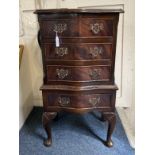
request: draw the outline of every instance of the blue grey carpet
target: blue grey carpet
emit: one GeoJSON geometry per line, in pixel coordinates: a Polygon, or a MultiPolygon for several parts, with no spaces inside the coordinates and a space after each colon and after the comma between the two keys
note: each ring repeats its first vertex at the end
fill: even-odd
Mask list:
{"type": "Polygon", "coordinates": [[[51,147],[45,147],[43,144],[43,140],[46,136],[44,129],[42,127],[41,118],[42,112],[42,108],[35,107],[29,116],[27,120],[24,125],[20,131],[19,136],[19,144],[20,142],[19,153],[21,155],[134,155],[135,150],[131,148],[128,141],[122,126],[120,120],[117,115],[117,121],[115,130],[112,137],[114,144],[113,148],[108,148],[103,145],[102,141],[106,139],[107,124],[100,121],[98,118],[101,115],[98,113],[92,113],[81,115],[69,114],[65,113],[61,115],[58,121],[54,121],[53,126],[52,124],[53,143],[51,147]]]}

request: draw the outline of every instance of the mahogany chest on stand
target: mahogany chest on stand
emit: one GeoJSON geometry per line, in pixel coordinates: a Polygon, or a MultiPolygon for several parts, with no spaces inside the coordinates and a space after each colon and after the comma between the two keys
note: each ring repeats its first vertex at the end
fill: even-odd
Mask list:
{"type": "Polygon", "coordinates": [[[43,86],[41,87],[43,98],[43,106],[44,110],[42,118],[44,128],[47,134],[47,138],[44,142],[45,146],[50,146],[52,141],[51,138],[51,131],[50,124],[51,122],[59,112],[63,111],[82,114],[83,113],[90,112],[96,110],[100,111],[102,114],[103,121],[108,121],[108,126],[107,137],[105,145],[109,147],[113,145],[111,138],[116,123],[115,108],[115,102],[117,86],[115,84],[114,75],[115,61],[117,30],[119,15],[124,10],[92,10],[70,9],[51,9],[49,10],[36,10],[35,12],[38,16],[38,18],[40,29],[38,33],[38,41],[42,51],[43,65],[44,73],[43,86]]]}

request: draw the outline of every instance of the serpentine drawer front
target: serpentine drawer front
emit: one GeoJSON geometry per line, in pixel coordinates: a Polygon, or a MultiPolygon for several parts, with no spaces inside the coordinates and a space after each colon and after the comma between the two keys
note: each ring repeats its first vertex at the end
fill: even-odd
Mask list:
{"type": "Polygon", "coordinates": [[[66,37],[64,38],[75,37],[92,37],[99,36],[97,37],[108,36],[113,36],[113,23],[115,18],[114,18],[111,16],[106,16],[104,15],[97,18],[93,18],[93,16],[90,17],[84,16],[85,17],[81,16],[72,18],[69,16],[65,19],[51,19],[53,18],[47,20],[46,18],[42,19],[41,24],[42,25],[41,29],[40,29],[43,36],[44,37],[54,37],[56,32],[57,32],[60,37],[66,37]]]}
{"type": "Polygon", "coordinates": [[[110,148],[113,144],[111,138],[115,125],[116,120],[115,111],[115,102],[117,86],[115,85],[114,76],[117,30],[118,21],[119,17],[119,13],[123,13],[123,10],[101,10],[63,9],[50,9],[48,10],[36,10],[35,12],[38,16],[39,27],[38,36],[38,42],[42,51],[43,69],[44,73],[43,84],[41,88],[43,99],[43,117],[42,115],[43,126],[47,134],[47,138],[44,142],[44,146],[50,146],[52,142],[50,125],[50,121],[54,119],[59,113],[63,111],[81,114],[95,110],[101,111],[103,121],[108,121],[108,125],[107,138],[104,144],[110,148]]]}
{"type": "Polygon", "coordinates": [[[63,94],[52,93],[49,91],[50,92],[46,92],[44,95],[45,100],[47,100],[47,106],[48,108],[52,107],[59,108],[101,108],[108,109],[113,108],[111,102],[112,104],[112,99],[113,95],[112,93],[110,94],[78,94],[78,93],[74,95],[65,93],[67,94],[61,93],[63,94]]]}
{"type": "Polygon", "coordinates": [[[110,43],[80,43],[82,44],[68,43],[66,44],[62,43],[60,47],[55,47],[55,44],[45,43],[47,44],[43,44],[43,48],[45,52],[45,58],[48,62],[48,60],[55,61],[55,60],[70,61],[74,61],[78,60],[78,61],[82,60],[86,60],[90,61],[95,60],[105,60],[107,61],[112,59],[112,44],[110,43]]]}
{"type": "Polygon", "coordinates": [[[80,82],[97,81],[110,81],[111,79],[111,72],[110,70],[111,66],[56,66],[48,65],[47,68],[47,77],[48,81],[65,81],[80,82]]]}

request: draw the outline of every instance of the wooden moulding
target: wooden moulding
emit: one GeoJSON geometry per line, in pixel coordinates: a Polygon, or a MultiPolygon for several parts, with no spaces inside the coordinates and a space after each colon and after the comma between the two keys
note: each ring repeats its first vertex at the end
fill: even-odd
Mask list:
{"type": "Polygon", "coordinates": [[[120,9],[69,9],[63,8],[65,9],[47,9],[35,10],[34,13],[37,14],[42,14],[46,13],[44,14],[53,13],[124,13],[124,10],[120,9]]]}
{"type": "Polygon", "coordinates": [[[76,86],[62,85],[45,85],[41,86],[40,90],[59,90],[74,91],[80,91],[95,90],[118,90],[118,89],[117,85],[98,85],[84,86],[76,86]]]}

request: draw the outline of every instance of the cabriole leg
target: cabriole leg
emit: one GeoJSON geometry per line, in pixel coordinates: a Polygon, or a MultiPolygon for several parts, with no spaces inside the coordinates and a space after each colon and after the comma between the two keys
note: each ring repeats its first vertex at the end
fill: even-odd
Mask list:
{"type": "Polygon", "coordinates": [[[52,120],[56,117],[56,112],[44,112],[42,116],[42,120],[43,126],[47,134],[47,138],[44,142],[45,147],[46,146],[50,146],[52,143],[52,137],[50,124],[52,120]]]}
{"type": "Polygon", "coordinates": [[[107,138],[105,144],[106,146],[111,147],[113,146],[113,141],[112,143],[111,137],[115,127],[116,121],[116,117],[115,113],[111,112],[107,113],[109,112],[105,113],[102,114],[102,115],[104,119],[105,122],[105,120],[108,121],[108,127],[107,138]]]}

